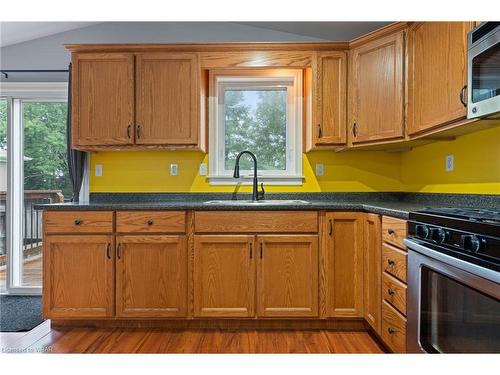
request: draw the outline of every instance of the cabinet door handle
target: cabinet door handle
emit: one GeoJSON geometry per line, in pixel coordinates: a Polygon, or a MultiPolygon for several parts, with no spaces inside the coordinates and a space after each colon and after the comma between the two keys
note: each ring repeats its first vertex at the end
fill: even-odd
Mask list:
{"type": "Polygon", "coordinates": [[[388,290],[387,291],[390,296],[391,294],[391,296],[395,294],[395,292],[392,288],[388,288],[388,290]]]}
{"type": "Polygon", "coordinates": [[[129,138],[130,140],[131,136],[130,132],[131,130],[131,125],[130,123],[127,127],[127,138],[129,138]]]}
{"type": "Polygon", "coordinates": [[[136,127],[136,136],[139,140],[141,136],[141,127],[142,126],[138,125],[136,127]]]}
{"type": "Polygon", "coordinates": [[[389,334],[393,334],[397,332],[397,329],[393,327],[388,327],[388,330],[389,334]]]}
{"type": "Polygon", "coordinates": [[[329,219],[329,235],[332,236],[333,232],[333,220],[331,219],[329,219]]]}
{"type": "Polygon", "coordinates": [[[460,101],[464,107],[467,107],[466,95],[465,94],[467,89],[467,85],[464,85],[460,92],[459,99],[460,97],[460,101]]]}
{"type": "Polygon", "coordinates": [[[357,137],[357,123],[355,123],[357,122],[353,123],[352,129],[352,133],[354,137],[357,137]]]}
{"type": "Polygon", "coordinates": [[[319,124],[317,125],[318,129],[318,138],[321,138],[322,136],[322,129],[321,124],[319,124]]]}
{"type": "Polygon", "coordinates": [[[263,257],[263,244],[261,241],[260,246],[260,259],[264,258],[263,257]]]}
{"type": "Polygon", "coordinates": [[[250,259],[254,258],[253,257],[253,247],[252,243],[249,243],[249,247],[250,259]]]}
{"type": "Polygon", "coordinates": [[[107,243],[106,248],[106,257],[109,259],[111,259],[110,248],[111,250],[111,243],[107,243]]]}
{"type": "Polygon", "coordinates": [[[388,265],[390,265],[391,266],[395,264],[395,261],[394,260],[389,258],[387,261],[388,265]]]}
{"type": "Polygon", "coordinates": [[[117,257],[119,259],[121,259],[121,243],[118,243],[116,251],[117,257]]]}

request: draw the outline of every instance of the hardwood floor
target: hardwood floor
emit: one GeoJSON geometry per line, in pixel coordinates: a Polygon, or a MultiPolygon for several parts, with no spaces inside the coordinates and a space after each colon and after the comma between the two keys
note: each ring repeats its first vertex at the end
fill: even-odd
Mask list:
{"type": "MultiPolygon", "coordinates": [[[[42,256],[38,256],[33,258],[29,258],[25,260],[23,265],[22,286],[33,286],[37,287],[41,286],[42,282],[42,256]]],[[[0,293],[4,293],[6,290],[6,270],[4,266],[0,271],[0,293]]]]}
{"type": "Polygon", "coordinates": [[[378,343],[366,332],[344,332],[321,330],[210,330],[189,329],[185,330],[151,329],[128,329],[116,328],[112,329],[78,328],[51,329],[47,321],[44,327],[38,326],[38,332],[30,337],[26,333],[16,341],[12,335],[0,334],[0,345],[4,353],[8,348],[16,348],[21,352],[72,353],[328,353],[385,353],[378,343]]]}

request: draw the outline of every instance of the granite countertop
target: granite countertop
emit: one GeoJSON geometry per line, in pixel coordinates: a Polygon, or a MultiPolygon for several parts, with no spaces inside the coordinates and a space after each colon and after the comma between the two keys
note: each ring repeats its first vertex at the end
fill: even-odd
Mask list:
{"type": "Polygon", "coordinates": [[[282,193],[266,194],[266,199],[306,200],[311,204],[284,203],[271,205],[250,203],[246,204],[215,204],[206,202],[212,200],[243,200],[251,199],[248,194],[239,194],[235,196],[229,193],[92,193],[89,202],[44,204],[36,205],[34,209],[59,210],[230,210],[234,211],[249,210],[332,210],[363,211],[407,219],[410,212],[422,209],[426,207],[455,207],[500,208],[500,195],[443,194],[409,193],[398,193],[282,193]]]}

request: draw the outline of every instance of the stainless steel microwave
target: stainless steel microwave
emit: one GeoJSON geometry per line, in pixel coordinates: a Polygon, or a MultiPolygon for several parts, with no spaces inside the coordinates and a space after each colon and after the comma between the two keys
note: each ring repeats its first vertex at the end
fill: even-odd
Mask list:
{"type": "Polygon", "coordinates": [[[500,22],[484,22],[469,33],[468,38],[468,59],[467,118],[487,117],[500,118],[500,22]]]}

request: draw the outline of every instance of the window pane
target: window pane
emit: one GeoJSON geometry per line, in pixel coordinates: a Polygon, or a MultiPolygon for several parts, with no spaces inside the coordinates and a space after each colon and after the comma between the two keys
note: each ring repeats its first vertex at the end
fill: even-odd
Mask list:
{"type": "MultiPolygon", "coordinates": [[[[238,153],[244,150],[249,150],[257,156],[259,170],[286,170],[286,125],[287,103],[287,88],[257,89],[238,89],[230,88],[224,90],[225,130],[225,169],[230,170],[234,169],[235,159],[238,153]]],[[[250,158],[244,157],[240,163],[240,168],[244,170],[254,169],[250,158]]]]}
{"type": "Polygon", "coordinates": [[[52,202],[61,200],[62,196],[71,197],[71,185],[69,177],[67,164],[66,125],[67,102],[40,102],[24,102],[22,108],[24,132],[24,194],[23,225],[23,257],[22,286],[41,286],[42,213],[32,207],[36,204],[52,202]]]}
{"type": "Polygon", "coordinates": [[[6,203],[7,181],[7,99],[0,99],[0,293],[6,292],[6,268],[7,264],[6,253],[6,203]]]}

